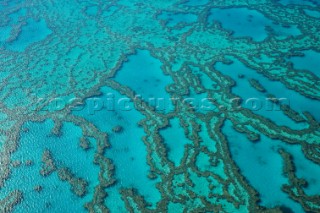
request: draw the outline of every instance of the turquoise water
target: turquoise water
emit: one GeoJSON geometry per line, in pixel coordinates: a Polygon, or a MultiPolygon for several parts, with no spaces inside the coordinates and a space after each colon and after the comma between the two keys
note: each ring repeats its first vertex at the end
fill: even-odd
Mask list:
{"type": "Polygon", "coordinates": [[[52,134],[53,122],[49,120],[41,123],[34,123],[30,122],[23,125],[28,131],[21,135],[20,146],[20,151],[16,152],[12,157],[12,161],[19,160],[23,163],[19,168],[13,168],[12,178],[6,182],[5,186],[0,193],[5,193],[11,190],[18,188],[24,192],[24,202],[16,208],[16,212],[43,212],[48,211],[52,212],[63,211],[72,211],[83,212],[82,204],[92,197],[92,190],[98,180],[97,178],[98,168],[90,163],[89,159],[93,160],[93,149],[89,152],[84,152],[79,146],[77,142],[82,135],[81,130],[72,124],[66,122],[61,131],[61,136],[57,137],[52,134]],[[40,176],[41,155],[45,150],[49,150],[54,157],[55,161],[57,167],[68,167],[73,173],[89,182],[90,189],[87,196],[81,199],[71,193],[69,185],[65,182],[61,182],[58,177],[56,172],[47,177],[40,176]],[[34,187],[38,185],[43,186],[42,192],[35,192],[34,187]],[[30,166],[25,165],[26,162],[31,160],[34,163],[30,166]],[[54,194],[59,194],[59,196],[51,196],[54,194]]]}
{"type": "Polygon", "coordinates": [[[184,4],[190,6],[195,6],[204,5],[208,3],[208,0],[197,0],[199,1],[193,0],[189,0],[184,4]]]}
{"type": "Polygon", "coordinates": [[[283,168],[283,164],[281,156],[277,153],[277,149],[279,149],[279,141],[273,141],[265,137],[262,137],[261,142],[257,144],[251,142],[243,135],[239,133],[235,133],[230,122],[227,122],[223,130],[226,135],[228,135],[228,139],[231,152],[240,169],[244,175],[257,190],[260,194],[261,202],[263,206],[272,207],[279,205],[283,205],[288,207],[296,212],[303,212],[303,210],[299,204],[292,201],[286,194],[281,191],[281,186],[288,182],[282,174],[283,168]],[[263,154],[266,152],[270,153],[267,155],[263,154]]]}
{"type": "Polygon", "coordinates": [[[125,211],[125,207],[118,190],[124,187],[133,187],[138,189],[140,193],[144,196],[148,202],[155,203],[159,201],[161,196],[155,187],[157,181],[152,181],[147,178],[150,169],[146,161],[147,154],[145,145],[142,140],[142,138],[145,134],[143,129],[136,124],[144,118],[135,108],[133,104],[130,105],[130,110],[126,110],[122,111],[122,105],[112,104],[111,99],[116,101],[129,98],[122,95],[118,92],[110,88],[105,87],[101,89],[102,95],[99,97],[101,101],[101,108],[96,106],[96,110],[90,111],[90,105],[100,106],[99,101],[95,102],[96,97],[89,98],[86,102],[85,106],[74,110],[74,114],[84,117],[103,131],[109,133],[109,141],[112,149],[106,151],[105,156],[113,161],[115,168],[115,177],[117,182],[114,186],[107,190],[108,196],[105,202],[113,212],[125,211]],[[112,129],[117,126],[121,126],[122,130],[121,132],[113,132],[112,129]]]}
{"type": "Polygon", "coordinates": [[[305,0],[280,0],[279,2],[282,4],[286,5],[293,4],[302,5],[306,5],[314,7],[319,6],[319,3],[317,1],[305,0]]]}
{"type": "Polygon", "coordinates": [[[38,42],[44,39],[49,35],[52,33],[50,29],[48,29],[47,24],[46,26],[45,20],[36,21],[32,19],[28,20],[26,26],[23,26],[17,38],[11,42],[9,42],[6,48],[13,51],[17,51],[21,52],[25,50],[27,47],[33,43],[38,42]]]}
{"type": "Polygon", "coordinates": [[[306,9],[304,10],[306,14],[312,17],[316,18],[320,18],[320,13],[318,11],[306,9]]]}
{"type": "Polygon", "coordinates": [[[170,27],[174,27],[178,25],[177,24],[181,23],[188,24],[195,22],[197,20],[197,16],[193,14],[181,14],[165,12],[163,13],[162,13],[157,17],[161,20],[163,20],[167,21],[166,26],[170,27]]]}
{"type": "Polygon", "coordinates": [[[123,85],[127,86],[134,91],[135,95],[139,97],[151,106],[155,107],[156,111],[167,111],[173,109],[170,94],[166,93],[166,88],[169,84],[173,83],[172,79],[168,76],[163,74],[161,69],[162,63],[158,60],[152,57],[148,51],[138,50],[137,54],[133,55],[128,58],[128,62],[123,64],[122,70],[115,75],[115,80],[123,85]]]}
{"type": "Polygon", "coordinates": [[[166,128],[159,133],[162,135],[163,139],[166,144],[168,152],[168,158],[177,166],[179,166],[181,162],[182,158],[184,154],[184,148],[186,144],[190,144],[191,142],[185,136],[183,129],[180,128],[180,123],[178,119],[175,119],[170,121],[170,127],[166,128]]]}
{"type": "Polygon", "coordinates": [[[308,195],[317,195],[320,184],[316,178],[320,173],[320,166],[311,162],[301,153],[301,147],[297,145],[289,145],[281,143],[279,140],[273,140],[263,136],[261,139],[261,143],[251,143],[243,134],[234,132],[231,122],[226,122],[223,131],[227,136],[231,153],[236,160],[240,169],[248,180],[252,183],[261,195],[261,203],[265,206],[270,207],[278,205],[283,205],[288,207],[295,212],[304,212],[301,206],[297,203],[292,201],[285,193],[280,190],[282,185],[287,183],[287,179],[283,175],[283,160],[278,152],[279,149],[284,149],[292,154],[296,168],[297,176],[308,181],[309,185],[305,190],[308,195]],[[265,152],[270,153],[265,156],[265,152]],[[264,174],[263,176],[259,174],[264,174]]]}
{"type": "Polygon", "coordinates": [[[302,52],[303,56],[301,57],[291,57],[290,60],[293,64],[293,68],[299,70],[306,70],[311,72],[318,77],[320,77],[320,70],[317,63],[320,59],[320,53],[313,51],[309,51],[311,50],[302,52]]]}
{"type": "Polygon", "coordinates": [[[286,98],[281,101],[283,104],[287,104],[301,114],[305,110],[311,113],[315,118],[320,119],[318,112],[318,101],[306,100],[306,98],[295,92],[287,89],[281,84],[275,81],[271,81],[255,71],[244,66],[240,61],[231,58],[234,62],[230,65],[224,65],[223,63],[219,63],[215,65],[216,69],[229,76],[235,81],[237,82],[235,86],[231,90],[243,100],[242,107],[250,109],[255,113],[261,115],[270,119],[279,125],[284,125],[294,129],[302,129],[307,127],[307,123],[296,123],[285,115],[279,108],[279,107],[271,103],[268,99],[267,94],[273,94],[277,98],[286,98]],[[248,80],[252,78],[258,80],[266,90],[265,94],[261,92],[250,86],[248,80]],[[240,74],[244,75],[243,79],[238,77],[239,73],[240,74]],[[308,106],[303,105],[304,102],[308,102],[308,106]]]}
{"type": "Polygon", "coordinates": [[[320,144],[320,86],[319,81],[320,42],[319,2],[311,0],[220,1],[198,0],[174,1],[127,0],[105,1],[61,1],[15,0],[0,2],[0,212],[144,212],[166,212],[170,213],[195,212],[320,212],[320,144]]]}
{"type": "Polygon", "coordinates": [[[299,29],[295,26],[290,26],[288,29],[278,24],[276,24],[270,20],[262,14],[254,10],[250,10],[246,8],[231,8],[229,9],[215,9],[211,10],[211,13],[207,20],[210,22],[217,21],[221,23],[222,27],[223,27],[231,31],[233,36],[238,37],[247,37],[251,38],[255,41],[262,41],[268,37],[268,33],[265,27],[271,27],[271,32],[273,32],[275,37],[284,36],[288,36],[290,35],[295,36],[300,35],[299,29]]]}
{"type": "Polygon", "coordinates": [[[0,27],[0,39],[1,43],[3,43],[10,37],[11,27],[9,26],[2,26],[4,27],[0,27]]]}

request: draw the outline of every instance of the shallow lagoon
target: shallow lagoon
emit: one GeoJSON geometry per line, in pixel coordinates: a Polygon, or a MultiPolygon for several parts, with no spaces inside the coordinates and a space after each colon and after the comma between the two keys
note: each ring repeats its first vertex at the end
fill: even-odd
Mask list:
{"type": "Polygon", "coordinates": [[[131,104],[130,110],[126,110],[118,101],[126,99],[128,98],[122,95],[118,92],[108,87],[101,88],[101,95],[87,99],[84,106],[79,107],[78,110],[74,110],[74,114],[84,117],[95,125],[101,130],[109,134],[109,138],[108,138],[111,148],[106,151],[105,156],[113,161],[115,168],[115,174],[116,184],[107,190],[108,196],[105,202],[112,212],[125,211],[124,203],[121,199],[121,196],[119,190],[124,187],[133,187],[139,190],[139,191],[150,203],[155,204],[161,197],[155,186],[158,181],[147,179],[150,169],[146,161],[147,154],[145,145],[142,140],[142,137],[145,136],[145,132],[137,123],[144,118],[131,104]],[[121,127],[121,131],[117,132],[112,130],[116,127],[121,127]],[[100,107],[96,107],[96,110],[90,110],[93,103],[94,106],[102,106],[100,107]]]}
{"type": "Polygon", "coordinates": [[[232,89],[233,92],[240,97],[243,101],[242,106],[249,109],[253,112],[257,114],[261,115],[270,119],[279,125],[284,125],[294,129],[302,129],[307,127],[307,123],[297,123],[292,120],[285,115],[275,104],[268,100],[267,94],[273,94],[277,98],[283,98],[282,104],[287,104],[294,109],[301,113],[305,110],[311,113],[318,119],[320,119],[318,115],[317,110],[319,103],[318,101],[309,100],[297,93],[286,88],[280,83],[275,81],[271,81],[262,75],[253,70],[248,68],[243,64],[239,61],[233,58],[228,58],[234,61],[231,65],[226,65],[222,63],[217,63],[215,66],[216,69],[226,75],[231,77],[236,83],[236,84],[232,89]],[[264,93],[260,92],[250,85],[248,81],[250,79],[255,79],[259,81],[267,91],[264,93]],[[304,103],[308,101],[309,105],[305,107],[304,103]],[[239,75],[243,75],[243,78],[239,78],[239,75]],[[258,101],[251,101],[252,97],[253,99],[258,101]]]}
{"type": "Polygon", "coordinates": [[[270,27],[275,37],[285,37],[290,35],[295,36],[300,35],[300,32],[298,28],[294,26],[285,27],[275,23],[269,19],[259,12],[254,10],[250,10],[246,8],[232,8],[228,9],[212,9],[211,14],[208,18],[209,22],[217,21],[221,23],[222,27],[232,32],[233,37],[248,37],[258,42],[266,39],[269,35],[265,27],[270,27]]]}
{"type": "Polygon", "coordinates": [[[97,176],[98,168],[87,159],[93,159],[93,150],[86,152],[81,149],[76,141],[82,136],[80,129],[68,122],[62,127],[61,136],[52,135],[51,131],[53,127],[53,122],[49,120],[41,123],[27,123],[24,127],[27,131],[21,135],[20,146],[20,151],[16,152],[12,157],[12,161],[19,160],[23,163],[21,166],[13,169],[13,177],[6,184],[4,189],[2,189],[2,194],[10,190],[18,188],[25,193],[24,199],[16,210],[16,212],[24,212],[65,211],[70,211],[85,212],[82,205],[91,198],[93,194],[93,187],[98,181],[97,176]],[[54,157],[57,167],[68,167],[75,175],[85,179],[89,182],[88,195],[82,199],[78,197],[70,191],[70,184],[63,182],[58,178],[57,172],[52,173],[49,177],[44,177],[40,175],[41,159],[42,155],[45,150],[49,150],[54,157]],[[34,188],[39,185],[43,188],[40,192],[35,191],[34,188]],[[32,160],[33,164],[29,166],[25,165],[28,160],[32,160]],[[58,193],[61,196],[51,196],[58,193]]]}
{"type": "Polygon", "coordinates": [[[47,27],[45,20],[36,21],[32,19],[29,19],[26,25],[22,27],[21,31],[16,39],[11,42],[8,43],[6,47],[10,50],[15,51],[21,52],[25,50],[27,47],[36,42],[38,42],[44,39],[53,32],[47,27]]]}
{"type": "Polygon", "coordinates": [[[317,122],[309,120],[297,123],[279,110],[255,110],[249,105],[242,106],[253,113],[226,112],[222,108],[228,105],[228,98],[236,95],[244,99],[254,98],[265,99],[271,95],[277,98],[289,98],[291,108],[304,118],[303,112],[307,111],[319,121],[319,88],[317,84],[319,51],[319,10],[317,1],[301,0],[262,1],[254,3],[222,1],[195,0],[150,2],[136,0],[102,1],[98,3],[71,0],[67,2],[8,1],[0,3],[0,75],[1,81],[0,106],[0,182],[5,184],[0,190],[0,210],[13,207],[13,212],[87,212],[91,206],[95,212],[116,212],[192,212],[254,212],[262,208],[277,212],[281,206],[296,212],[318,212],[319,199],[311,198],[320,194],[320,182],[316,179],[320,174],[317,144],[311,144],[320,140],[317,122]],[[81,178],[88,182],[87,193],[82,197],[76,196],[72,191],[71,183],[60,181],[57,170],[45,178],[40,175],[42,153],[49,149],[58,170],[65,167],[69,168],[75,178],[81,178]],[[65,99],[77,97],[86,104],[70,111],[68,107],[57,110],[35,110],[31,102],[42,97],[47,101],[56,99],[73,103],[65,99]],[[288,175],[304,179],[310,184],[302,189],[306,196],[295,197],[280,188],[288,182],[288,175]],[[210,96],[218,98],[208,103],[210,110],[189,110],[188,102],[181,102],[179,107],[171,102],[170,98],[203,100],[210,96]],[[231,120],[239,126],[244,125],[262,137],[255,143],[249,141],[245,134],[234,131],[231,120]],[[284,83],[292,83],[290,77],[285,76],[288,63],[292,62],[293,69],[302,75],[299,82],[287,88],[284,83]],[[283,175],[286,163],[277,150],[281,148],[288,152],[296,169],[283,175]],[[3,204],[6,197],[12,190],[21,190],[24,200],[3,204]],[[134,107],[136,102],[133,95],[140,95],[146,103],[157,109],[144,111],[134,107]],[[309,161],[301,149],[308,143],[307,151],[314,152],[309,161]],[[257,123],[250,125],[251,120],[259,122],[267,118],[275,124],[257,123]],[[260,67],[256,70],[248,68],[252,59],[260,67]],[[252,79],[258,81],[265,91],[253,86],[252,79]],[[158,98],[168,101],[159,107],[158,98]],[[284,141],[271,139],[273,133],[284,141]],[[4,171],[11,171],[10,176],[6,177],[4,171]],[[297,52],[305,55],[291,57],[297,52]],[[33,165],[25,165],[32,159],[33,165]],[[283,14],[273,14],[283,10],[283,14]]]}
{"type": "Polygon", "coordinates": [[[301,53],[304,55],[300,57],[298,56],[292,57],[288,60],[291,61],[293,64],[293,68],[297,70],[306,70],[311,72],[319,78],[320,78],[320,70],[319,65],[320,57],[320,53],[310,50],[309,51],[305,51],[301,53]]]}

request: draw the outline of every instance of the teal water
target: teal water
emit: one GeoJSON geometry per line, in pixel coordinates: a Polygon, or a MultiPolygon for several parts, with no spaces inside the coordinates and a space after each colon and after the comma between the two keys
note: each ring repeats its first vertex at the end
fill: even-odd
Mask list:
{"type": "Polygon", "coordinates": [[[293,4],[300,5],[306,5],[314,7],[320,6],[318,5],[320,4],[316,1],[308,0],[282,0],[278,1],[282,4],[287,5],[293,4]]]}
{"type": "Polygon", "coordinates": [[[135,108],[133,104],[130,105],[130,110],[124,110],[123,106],[116,104],[118,100],[127,99],[129,98],[122,95],[118,92],[108,87],[101,88],[102,96],[94,97],[87,99],[83,108],[75,109],[73,113],[87,119],[102,131],[109,133],[109,141],[112,149],[106,151],[105,156],[113,161],[115,168],[115,174],[116,184],[107,190],[108,196],[105,202],[108,207],[109,205],[112,212],[122,212],[126,209],[119,193],[120,188],[131,187],[138,189],[140,193],[144,196],[148,202],[154,204],[160,200],[161,195],[155,187],[157,180],[150,181],[147,177],[150,170],[149,166],[146,161],[147,154],[145,145],[142,140],[142,138],[145,134],[144,130],[136,124],[144,118],[135,108]],[[119,126],[122,128],[122,132],[113,132],[112,128],[119,126]],[[89,106],[99,106],[101,102],[101,108],[97,107],[93,112],[89,106]],[[93,100],[99,97],[99,101],[95,101],[93,100]],[[111,100],[116,100],[114,105],[111,100]]]}
{"type": "Polygon", "coordinates": [[[4,27],[0,27],[0,41],[2,44],[7,41],[7,40],[10,36],[11,28],[10,26],[2,26],[4,27]]]}
{"type": "Polygon", "coordinates": [[[231,90],[243,100],[242,107],[247,108],[251,110],[255,113],[261,115],[270,119],[274,122],[279,125],[284,125],[294,129],[302,129],[307,127],[307,123],[297,123],[292,120],[285,115],[279,108],[279,107],[271,103],[268,99],[267,94],[273,94],[277,98],[285,98],[282,102],[283,104],[287,104],[294,109],[301,113],[305,110],[311,113],[318,119],[320,119],[317,111],[319,105],[318,101],[307,100],[302,96],[297,93],[286,88],[280,83],[275,81],[271,81],[260,74],[253,70],[248,68],[239,61],[231,58],[234,62],[230,65],[225,65],[222,63],[215,64],[215,68],[220,71],[224,74],[231,77],[235,82],[236,80],[236,84],[231,90]],[[263,93],[250,86],[250,83],[247,81],[252,78],[258,80],[265,88],[267,92],[263,93]],[[239,78],[239,74],[244,75],[244,78],[239,78]],[[306,110],[305,102],[309,103],[306,110]]]}
{"type": "Polygon", "coordinates": [[[9,14],[8,16],[10,19],[10,24],[15,25],[13,24],[19,23],[19,19],[22,17],[25,17],[27,12],[26,8],[22,8],[14,12],[9,14]]]}
{"type": "Polygon", "coordinates": [[[86,152],[82,150],[77,142],[82,135],[81,130],[72,124],[66,122],[61,131],[61,136],[56,136],[51,133],[53,126],[53,122],[49,120],[41,123],[34,123],[30,122],[24,125],[28,131],[21,135],[20,146],[20,151],[16,152],[12,157],[12,161],[19,160],[23,163],[18,169],[14,167],[12,177],[5,185],[1,193],[5,193],[17,188],[25,192],[24,201],[17,207],[16,212],[54,212],[69,211],[84,212],[83,206],[84,202],[89,200],[92,196],[92,189],[98,183],[97,174],[99,169],[88,160],[93,158],[93,150],[86,152]],[[49,150],[55,159],[55,163],[57,167],[68,167],[73,173],[89,182],[88,195],[81,200],[70,191],[70,184],[60,181],[56,172],[52,173],[49,177],[44,177],[40,175],[40,167],[42,154],[45,150],[49,150]],[[34,187],[40,185],[44,189],[40,192],[35,192],[34,187]],[[24,165],[30,159],[34,163],[30,166],[24,165]],[[61,196],[51,196],[58,193],[61,196]]]}
{"type": "Polygon", "coordinates": [[[88,8],[87,6],[86,13],[87,14],[90,16],[94,16],[97,15],[99,9],[98,6],[89,6],[88,8]]]}
{"type": "Polygon", "coordinates": [[[210,1],[206,0],[197,0],[199,1],[193,0],[189,0],[184,4],[190,6],[195,6],[204,5],[208,3],[210,1]]]}
{"type": "Polygon", "coordinates": [[[232,35],[236,37],[247,37],[251,38],[255,41],[259,42],[267,38],[268,34],[266,27],[271,27],[271,32],[273,32],[275,37],[285,37],[290,35],[295,36],[300,35],[299,29],[295,26],[291,26],[287,28],[278,24],[276,24],[270,20],[262,14],[254,10],[250,10],[246,8],[232,8],[228,9],[215,9],[211,10],[211,13],[207,21],[212,22],[217,21],[221,23],[222,27],[232,32],[232,35]]]}
{"type": "Polygon", "coordinates": [[[0,1],[0,212],[144,212],[231,212],[320,212],[320,156],[320,104],[319,63],[320,59],[319,2],[311,0],[219,1],[200,0],[170,1],[131,0],[101,1],[55,1],[22,0],[0,1]],[[42,157],[48,150],[56,168],[47,176],[40,175],[44,164],[42,157]],[[293,116],[289,116],[279,108],[283,103],[291,107],[293,116]],[[241,98],[240,109],[232,110],[233,97],[241,98]],[[259,137],[254,143],[244,131],[255,133],[259,137]],[[271,103],[270,96],[282,100],[279,104],[271,103]],[[303,121],[294,121],[294,115],[302,117],[303,121]],[[62,174],[66,167],[71,174],[62,174]],[[281,156],[280,149],[286,152],[281,156]],[[302,179],[308,184],[302,185],[302,179]]]}
{"type": "Polygon", "coordinates": [[[166,145],[168,152],[168,158],[177,166],[179,166],[181,162],[182,158],[184,154],[185,145],[190,144],[191,144],[191,141],[185,137],[185,135],[183,129],[181,129],[179,119],[174,119],[170,121],[170,126],[160,132],[161,135],[166,145]]]}
{"type": "Polygon", "coordinates": [[[170,27],[174,27],[178,25],[177,24],[181,23],[188,24],[195,22],[197,20],[197,16],[193,14],[185,14],[181,13],[181,14],[165,12],[166,13],[162,13],[157,17],[161,20],[167,21],[167,22],[166,26],[170,27]]]}
{"type": "Polygon", "coordinates": [[[296,212],[303,212],[303,210],[299,204],[292,201],[286,194],[281,191],[281,186],[287,182],[286,178],[282,174],[283,165],[281,156],[277,153],[277,149],[279,149],[279,141],[273,141],[265,137],[262,137],[261,142],[257,144],[250,142],[244,135],[234,132],[231,122],[227,122],[223,129],[225,134],[228,135],[228,139],[231,152],[240,169],[245,176],[257,190],[260,194],[261,202],[263,206],[272,207],[279,205],[283,205],[288,207],[296,212]],[[267,151],[268,155],[264,154],[267,151]]]}
{"type": "Polygon", "coordinates": [[[306,14],[312,17],[316,18],[320,18],[320,13],[318,11],[306,9],[304,10],[306,14]]]}
{"type": "Polygon", "coordinates": [[[116,81],[132,89],[135,94],[142,99],[151,106],[155,107],[156,111],[163,111],[167,112],[173,109],[172,103],[170,95],[166,92],[166,88],[169,84],[173,83],[172,79],[168,76],[163,74],[161,69],[162,63],[158,60],[150,55],[149,51],[138,50],[136,55],[133,55],[128,58],[128,62],[124,63],[121,70],[115,77],[115,81],[116,81]]]}
{"type": "Polygon", "coordinates": [[[318,66],[318,62],[320,59],[320,52],[310,51],[311,50],[302,52],[303,56],[301,57],[291,57],[290,60],[293,64],[293,68],[297,70],[306,70],[311,72],[319,78],[320,76],[320,70],[318,66]]]}
{"type": "Polygon", "coordinates": [[[21,52],[25,50],[27,47],[36,42],[38,42],[44,39],[53,32],[47,27],[45,20],[36,21],[32,19],[28,19],[26,25],[22,27],[21,31],[17,37],[16,39],[11,42],[8,43],[6,48],[10,50],[15,51],[21,52]]]}
{"type": "Polygon", "coordinates": [[[279,149],[284,149],[292,154],[298,177],[307,180],[308,185],[305,190],[308,195],[317,195],[320,184],[316,178],[320,173],[320,166],[306,159],[301,150],[301,147],[297,145],[287,145],[278,140],[272,140],[264,136],[262,138],[260,143],[252,143],[246,138],[244,134],[234,132],[231,122],[227,121],[225,124],[223,131],[227,136],[232,155],[236,160],[241,171],[242,170],[245,176],[254,186],[261,195],[261,203],[265,206],[285,205],[295,212],[304,212],[299,204],[290,200],[288,196],[280,190],[282,185],[287,183],[287,179],[283,175],[283,160],[278,152],[279,149]],[[267,150],[268,155],[264,155],[267,150]],[[237,144],[235,138],[238,142],[237,144]],[[264,174],[263,176],[259,174],[264,174]]]}

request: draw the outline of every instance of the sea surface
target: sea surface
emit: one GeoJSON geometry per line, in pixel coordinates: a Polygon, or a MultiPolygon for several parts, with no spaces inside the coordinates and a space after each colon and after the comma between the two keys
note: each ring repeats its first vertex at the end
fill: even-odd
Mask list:
{"type": "Polygon", "coordinates": [[[253,213],[258,212],[320,212],[320,2],[316,0],[165,0],[161,1],[139,0],[53,0],[49,1],[31,0],[0,0],[0,213],[86,212],[113,213],[138,212],[166,212],[170,213],[197,212],[253,213]]]}

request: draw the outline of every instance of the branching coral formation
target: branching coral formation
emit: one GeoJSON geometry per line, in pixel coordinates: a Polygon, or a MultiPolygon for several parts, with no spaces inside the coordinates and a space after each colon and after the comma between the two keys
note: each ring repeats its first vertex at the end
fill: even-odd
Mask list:
{"type": "MultiPolygon", "coordinates": [[[[230,64],[237,60],[271,81],[281,82],[286,88],[313,101],[320,101],[320,78],[307,70],[297,70],[287,59],[294,56],[300,56],[302,51],[309,50],[320,52],[320,23],[318,18],[308,15],[305,10],[320,11],[318,4],[312,3],[303,5],[293,4],[285,5],[273,0],[201,1],[172,0],[154,1],[127,0],[61,1],[15,1],[1,0],[0,5],[0,27],[9,26],[11,30],[4,42],[0,43],[0,143],[0,188],[4,187],[17,162],[10,158],[18,149],[25,122],[40,122],[51,119],[56,123],[51,133],[59,137],[63,125],[68,122],[80,127],[83,137],[76,142],[86,151],[94,149],[94,164],[99,167],[98,183],[89,183],[66,168],[55,163],[55,157],[46,149],[42,157],[41,175],[46,176],[57,170],[60,179],[71,183],[71,190],[80,197],[87,195],[89,187],[94,194],[84,207],[91,212],[103,212],[112,211],[105,202],[108,197],[108,190],[118,184],[116,176],[117,170],[112,160],[107,157],[106,150],[111,149],[109,136],[124,134],[126,126],[116,125],[106,131],[100,130],[94,122],[74,113],[73,109],[89,98],[99,97],[101,87],[111,88],[138,105],[136,110],[144,117],[138,124],[138,128],[143,128],[145,134],[141,141],[147,149],[148,179],[157,181],[156,188],[161,194],[161,200],[152,204],[133,187],[122,187],[118,190],[128,212],[282,212],[283,206],[263,207],[259,202],[259,194],[244,177],[230,154],[227,137],[220,131],[226,121],[231,121],[235,130],[244,134],[252,141],[259,143],[262,135],[290,144],[300,144],[306,158],[320,164],[320,139],[319,122],[311,112],[303,112],[278,102],[273,94],[257,79],[251,78],[237,69],[239,79],[248,79],[252,88],[271,98],[284,114],[295,122],[306,123],[303,129],[295,129],[280,125],[273,120],[231,101],[240,98],[231,91],[236,85],[236,81],[216,68],[217,63],[230,64]],[[173,110],[169,112],[158,111],[144,99],[137,97],[136,89],[122,83],[116,77],[131,56],[139,50],[146,50],[153,57],[160,61],[163,74],[172,78],[172,83],[163,88],[173,99],[173,110]],[[231,8],[242,8],[259,13],[274,23],[289,28],[296,25],[301,34],[279,36],[270,27],[266,27],[266,39],[257,42],[248,36],[237,36],[218,21],[209,21],[213,9],[227,10],[231,8]],[[191,142],[184,146],[183,157],[177,166],[168,157],[169,150],[160,132],[169,128],[171,119],[178,119],[185,136],[191,142]],[[203,112],[193,108],[189,102],[179,101],[187,97],[197,97],[203,95],[215,109],[203,112]],[[26,41],[22,38],[32,23],[41,35],[26,41]],[[198,166],[206,156],[208,167],[198,166]],[[56,99],[63,103],[57,107],[56,99]]],[[[310,196],[303,191],[306,182],[296,177],[292,158],[285,150],[279,150],[285,164],[284,172],[289,181],[282,190],[294,200],[300,203],[305,211],[320,212],[320,196],[310,196]]],[[[22,200],[23,192],[18,190],[0,196],[0,212],[11,212],[22,200]]],[[[38,186],[35,190],[42,193],[38,186]]]]}

